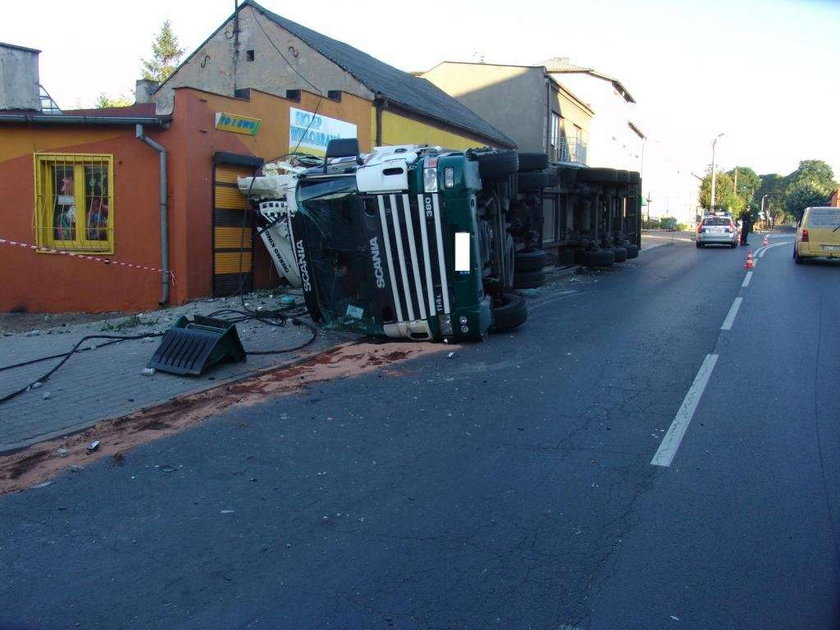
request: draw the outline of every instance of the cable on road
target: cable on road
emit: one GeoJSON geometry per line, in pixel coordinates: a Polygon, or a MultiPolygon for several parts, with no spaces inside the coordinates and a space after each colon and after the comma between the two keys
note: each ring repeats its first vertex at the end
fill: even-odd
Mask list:
{"type": "Polygon", "coordinates": [[[63,366],[72,355],[85,350],[91,350],[98,347],[102,347],[123,341],[141,339],[152,337],[160,337],[163,333],[154,333],[149,334],[130,336],[102,335],[89,335],[82,338],[76,343],[70,351],[60,354],[28,361],[14,365],[0,367],[0,371],[21,367],[32,364],[51,359],[63,357],[61,361],[46,373],[34,381],[19,389],[1,398],[0,399],[0,405],[5,403],[36,386],[39,386],[46,382],[55,372],[63,366]],[[110,339],[111,341],[100,346],[93,346],[80,349],[80,346],[86,341],[92,339],[110,339]]]}

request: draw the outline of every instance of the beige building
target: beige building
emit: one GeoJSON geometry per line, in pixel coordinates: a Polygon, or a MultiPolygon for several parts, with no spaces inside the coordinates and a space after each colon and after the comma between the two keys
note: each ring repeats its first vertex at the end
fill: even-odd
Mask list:
{"type": "Polygon", "coordinates": [[[445,62],[420,75],[452,96],[515,141],[521,152],[547,152],[550,160],[586,163],[590,126],[594,114],[593,110],[574,94],[549,75],[544,66],[520,66],[477,63],[445,62]]]}
{"type": "Polygon", "coordinates": [[[592,69],[570,64],[567,58],[556,58],[545,62],[546,70],[551,77],[573,91],[597,112],[589,139],[589,156],[591,165],[636,171],[641,172],[645,135],[633,121],[636,101],[624,85],[617,79],[592,69]]]}
{"type": "MultiPolygon", "coordinates": [[[[180,87],[191,87],[226,96],[246,96],[248,88],[293,100],[299,99],[302,91],[316,94],[323,100],[339,100],[342,94],[349,94],[370,102],[370,136],[358,138],[363,151],[373,145],[428,144],[460,149],[479,146],[514,147],[515,143],[487,121],[428,81],[397,69],[359,50],[271,12],[252,0],[245,0],[234,14],[201,44],[151,96],[161,114],[171,111],[174,91],[180,87]]],[[[312,110],[299,114],[303,119],[316,120],[319,112],[312,110]]],[[[308,136],[321,133],[313,127],[305,129],[308,136]]]]}

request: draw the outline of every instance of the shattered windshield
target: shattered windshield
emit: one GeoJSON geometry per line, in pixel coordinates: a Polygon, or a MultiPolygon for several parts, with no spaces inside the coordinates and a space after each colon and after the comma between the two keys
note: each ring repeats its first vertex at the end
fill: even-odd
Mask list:
{"type": "Polygon", "coordinates": [[[369,240],[370,221],[366,221],[363,198],[357,191],[354,176],[303,183],[298,193],[298,210],[303,216],[309,254],[312,266],[311,275],[320,310],[327,326],[358,331],[366,334],[383,335],[383,330],[371,307],[376,303],[376,282],[370,271],[370,254],[366,246],[369,240]]]}

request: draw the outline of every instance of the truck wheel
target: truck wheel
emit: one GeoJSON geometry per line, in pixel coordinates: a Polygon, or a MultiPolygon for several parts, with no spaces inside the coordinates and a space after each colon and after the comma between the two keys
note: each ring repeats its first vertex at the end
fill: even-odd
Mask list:
{"type": "Polygon", "coordinates": [[[589,250],[584,253],[584,261],[587,266],[604,267],[612,265],[615,261],[615,256],[612,250],[603,249],[601,250],[589,250]]]}
{"type": "Polygon", "coordinates": [[[545,284],[545,273],[541,268],[540,270],[524,272],[517,272],[514,276],[513,287],[516,289],[524,289],[539,288],[545,284]]]}
{"type": "Polygon", "coordinates": [[[518,176],[518,189],[522,191],[541,190],[547,187],[549,182],[548,173],[544,171],[539,171],[535,172],[520,172],[518,176]]]}
{"type": "Polygon", "coordinates": [[[546,252],[541,249],[536,249],[529,251],[521,251],[516,253],[515,258],[515,272],[524,272],[541,270],[546,264],[547,258],[546,252]]]}
{"type": "Polygon", "coordinates": [[[578,173],[578,181],[590,183],[618,183],[618,173],[615,169],[603,168],[589,168],[587,169],[581,169],[578,173]]]}
{"type": "Polygon", "coordinates": [[[479,173],[482,178],[489,180],[508,175],[517,172],[519,167],[519,161],[517,153],[512,150],[483,153],[475,153],[474,155],[479,163],[479,173]]]}
{"type": "Polygon", "coordinates": [[[627,251],[627,258],[630,259],[637,258],[639,254],[639,247],[633,244],[629,244],[624,246],[627,251]]]}
{"type": "Polygon", "coordinates": [[[626,261],[628,257],[627,249],[623,247],[614,247],[610,249],[615,254],[615,262],[618,263],[626,261]]]}
{"type": "Polygon", "coordinates": [[[545,153],[530,153],[524,152],[518,154],[520,171],[540,171],[546,169],[548,165],[548,155],[545,153]]]}
{"type": "Polygon", "coordinates": [[[501,332],[511,330],[519,326],[527,320],[527,303],[524,297],[513,293],[503,294],[501,303],[492,309],[493,322],[492,331],[497,332],[501,332]]]}

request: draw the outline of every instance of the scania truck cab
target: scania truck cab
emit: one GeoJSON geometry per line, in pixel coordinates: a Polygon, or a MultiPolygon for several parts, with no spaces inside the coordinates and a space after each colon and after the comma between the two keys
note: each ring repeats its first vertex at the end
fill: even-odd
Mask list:
{"type": "Polygon", "coordinates": [[[513,291],[514,261],[517,246],[510,226],[512,208],[524,203],[516,198],[517,153],[509,150],[446,151],[438,147],[409,145],[378,148],[364,157],[359,155],[356,141],[341,140],[332,142],[323,165],[288,171],[271,184],[261,177],[240,180],[240,188],[256,202],[264,222],[262,233],[274,232],[274,246],[285,237],[296,264],[297,276],[310,316],[326,325],[394,338],[451,342],[483,340],[491,329],[510,330],[527,320],[526,300],[513,291]]]}

